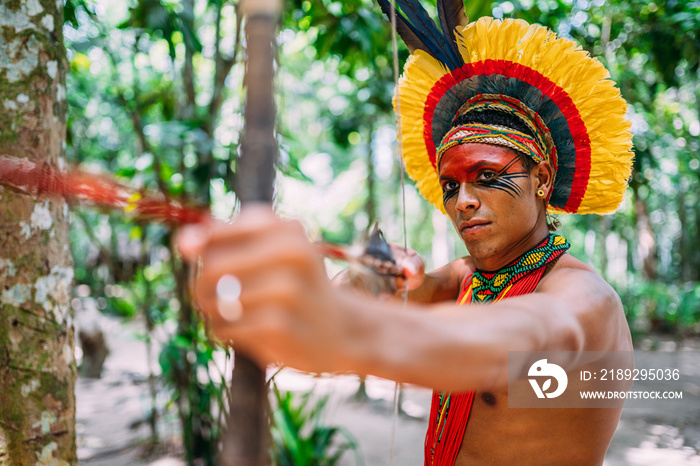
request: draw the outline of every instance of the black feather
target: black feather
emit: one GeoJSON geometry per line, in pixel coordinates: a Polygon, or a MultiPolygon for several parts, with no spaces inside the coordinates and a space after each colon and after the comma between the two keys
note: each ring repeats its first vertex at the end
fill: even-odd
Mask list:
{"type": "MultiPolygon", "coordinates": [[[[401,14],[400,15],[397,10],[396,15],[396,26],[397,32],[411,53],[412,53],[416,50],[422,50],[427,53],[431,53],[430,48],[414,33],[401,14]]],[[[383,12],[391,22],[392,9],[387,0],[377,0],[383,12]]]]}
{"type": "Polygon", "coordinates": [[[459,26],[466,26],[468,23],[468,19],[465,13],[464,4],[464,0],[437,0],[437,6],[440,23],[442,30],[454,52],[457,57],[461,58],[455,38],[455,28],[459,26]]]}
{"type": "Polygon", "coordinates": [[[395,277],[404,276],[401,268],[397,266],[394,256],[390,248],[376,222],[371,231],[366,234],[362,241],[364,248],[362,257],[358,260],[352,262],[346,276],[347,283],[354,288],[376,296],[386,294],[393,295],[396,291],[395,277]]]}
{"type": "Polygon", "coordinates": [[[454,54],[448,40],[445,36],[438,28],[434,21],[422,6],[419,0],[395,0],[400,7],[401,11],[406,17],[410,25],[416,30],[423,32],[430,40],[428,44],[434,46],[433,56],[449,67],[451,70],[461,66],[459,57],[454,54]]]}
{"type": "Polygon", "coordinates": [[[365,249],[364,253],[382,261],[391,262],[395,264],[395,260],[393,254],[389,245],[385,239],[382,230],[379,228],[377,223],[375,223],[371,231],[367,236],[365,249]]]}
{"type": "MultiPolygon", "coordinates": [[[[430,17],[418,0],[396,0],[397,14],[397,24],[399,17],[404,25],[411,31],[428,50],[426,50],[422,47],[415,47],[424,50],[451,69],[459,68],[463,63],[461,57],[450,44],[451,39],[449,39],[440,31],[435,23],[430,17]]],[[[388,0],[378,0],[385,14],[391,19],[391,5],[388,0]]],[[[401,33],[397,26],[397,32],[401,33]]]]}

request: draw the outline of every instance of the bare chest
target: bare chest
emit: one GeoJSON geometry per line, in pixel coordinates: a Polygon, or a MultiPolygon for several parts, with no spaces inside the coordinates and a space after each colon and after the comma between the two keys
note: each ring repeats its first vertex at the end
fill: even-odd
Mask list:
{"type": "Polygon", "coordinates": [[[590,465],[602,464],[605,453],[619,420],[620,409],[524,409],[508,408],[508,394],[506,389],[476,393],[467,428],[454,466],[511,464],[528,465],[530,460],[537,465],[549,464],[590,465]]]}

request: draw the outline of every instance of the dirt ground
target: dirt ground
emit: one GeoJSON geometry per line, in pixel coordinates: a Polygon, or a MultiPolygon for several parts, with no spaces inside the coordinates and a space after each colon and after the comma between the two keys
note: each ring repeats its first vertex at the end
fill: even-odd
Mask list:
{"type": "MultiPolygon", "coordinates": [[[[123,324],[114,319],[104,319],[103,325],[111,351],[101,380],[79,379],[77,385],[78,453],[81,465],[112,466],[147,464],[162,466],[184,464],[179,458],[182,452],[177,420],[174,414],[165,415],[159,424],[159,435],[163,445],[147,460],[142,457],[150,429],[144,419],[149,411],[146,353],[144,342],[135,335],[140,331],[138,323],[123,324]]],[[[606,456],[604,466],[700,465],[700,344],[697,340],[678,342],[655,338],[641,342],[640,346],[648,350],[637,353],[636,367],[679,367],[683,376],[679,381],[666,385],[663,389],[683,390],[683,400],[669,401],[654,408],[625,408],[617,431],[606,456]]],[[[343,426],[357,439],[365,464],[369,466],[420,466],[430,398],[430,390],[414,387],[404,387],[402,393],[402,414],[397,418],[392,446],[394,383],[370,377],[367,382],[368,401],[359,402],[352,399],[360,382],[355,376],[315,377],[285,369],[275,379],[282,390],[303,391],[312,390],[330,396],[326,416],[327,424],[343,426]]],[[[342,466],[354,465],[356,460],[350,455],[345,455],[342,466]]],[[[158,404],[163,407],[167,402],[167,393],[159,395],[158,404]]]]}

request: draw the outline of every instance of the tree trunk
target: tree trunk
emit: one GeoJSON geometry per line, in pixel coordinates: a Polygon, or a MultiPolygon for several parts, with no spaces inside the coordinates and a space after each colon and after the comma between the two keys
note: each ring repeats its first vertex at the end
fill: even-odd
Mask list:
{"type": "Polygon", "coordinates": [[[608,250],[607,246],[608,236],[610,232],[611,221],[609,216],[600,216],[598,219],[598,234],[600,239],[598,248],[600,256],[600,272],[602,276],[608,280],[610,280],[610,274],[608,270],[608,250]]]}
{"type": "Polygon", "coordinates": [[[693,207],[695,226],[693,236],[691,236],[690,245],[694,249],[690,252],[691,260],[691,271],[690,280],[695,281],[700,281],[700,252],[699,248],[692,246],[700,243],[700,202],[695,202],[693,207]]]}
{"type": "Polygon", "coordinates": [[[649,210],[645,201],[639,196],[637,183],[630,183],[634,193],[634,205],[638,242],[637,253],[642,266],[642,277],[646,280],[655,280],[657,277],[657,252],[655,236],[651,228],[651,222],[649,216],[649,210]]]}
{"type": "MultiPolygon", "coordinates": [[[[0,464],[27,465],[58,465],[77,464],[75,445],[75,410],[74,387],[76,373],[74,361],[74,338],[70,303],[73,274],[67,235],[67,206],[62,199],[34,199],[21,193],[0,188],[0,464]]],[[[62,34],[63,18],[62,3],[51,0],[34,0],[25,2],[2,2],[0,6],[0,154],[25,159],[53,170],[64,168],[63,150],[66,112],[65,89],[65,53],[62,34]]]]}
{"type": "Polygon", "coordinates": [[[691,269],[692,257],[692,253],[694,248],[690,247],[689,238],[691,231],[688,220],[686,203],[685,188],[682,182],[679,185],[677,194],[678,212],[679,221],[681,225],[679,241],[676,244],[678,248],[679,266],[680,281],[685,282],[690,281],[692,273],[691,269]]]}

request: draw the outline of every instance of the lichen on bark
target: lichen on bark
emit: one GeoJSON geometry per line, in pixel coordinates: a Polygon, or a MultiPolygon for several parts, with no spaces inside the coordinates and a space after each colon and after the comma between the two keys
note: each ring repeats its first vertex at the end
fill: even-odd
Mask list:
{"type": "MultiPolygon", "coordinates": [[[[71,309],[72,263],[67,246],[68,219],[64,201],[59,199],[33,199],[25,195],[3,190],[0,214],[0,321],[0,464],[60,464],[77,464],[75,445],[75,411],[74,388],[76,373],[72,352],[74,348],[71,309]]],[[[65,52],[62,41],[62,2],[54,0],[27,0],[23,1],[4,1],[0,7],[0,155],[24,158],[59,171],[65,137],[65,52]]]]}
{"type": "Polygon", "coordinates": [[[7,440],[3,429],[0,426],[0,464],[5,464],[9,461],[9,457],[7,449],[7,440]]]}

